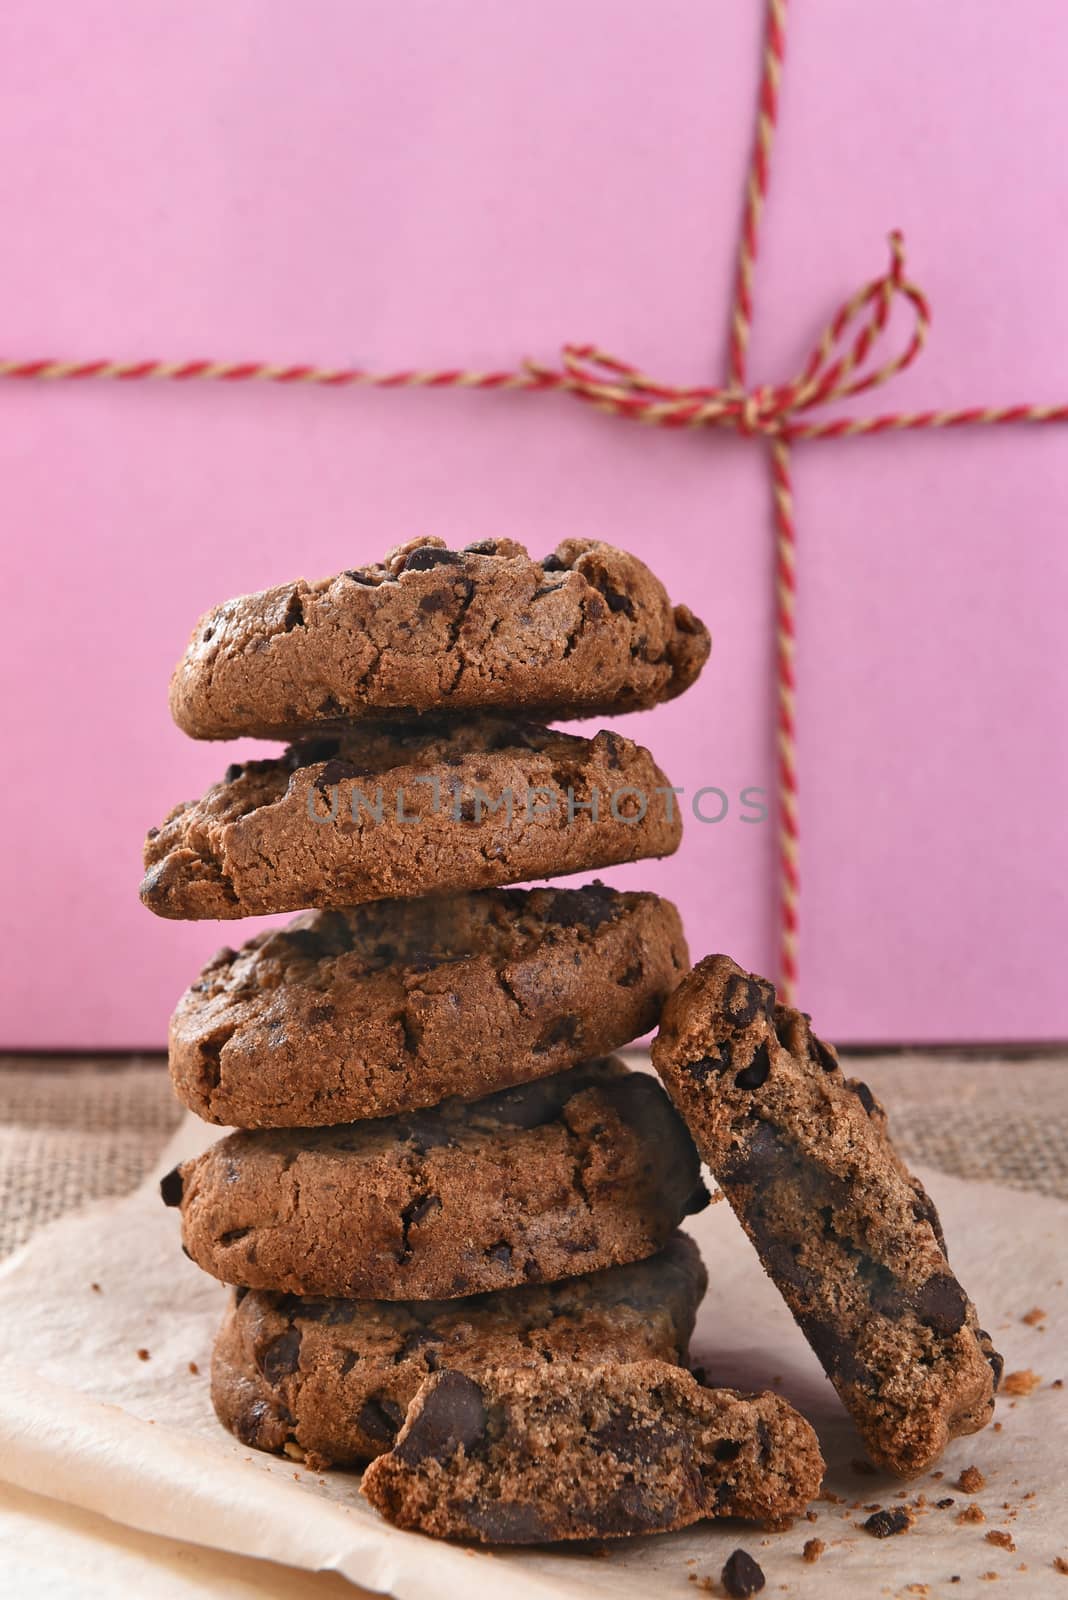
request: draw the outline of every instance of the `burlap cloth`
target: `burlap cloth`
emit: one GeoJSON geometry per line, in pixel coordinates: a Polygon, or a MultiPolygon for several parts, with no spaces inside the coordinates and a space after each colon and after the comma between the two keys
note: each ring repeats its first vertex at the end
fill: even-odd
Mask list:
{"type": "MultiPolygon", "coordinates": [[[[91,1199],[123,1194],[138,1186],[181,1117],[159,1057],[50,1059],[0,1055],[0,1255],[9,1253],[39,1226],[91,1199]]],[[[847,1070],[866,1079],[891,1114],[894,1136],[905,1158],[965,1178],[980,1178],[1068,1199],[1068,1051],[1046,1051],[1033,1056],[904,1052],[882,1055],[845,1053],[847,1070]]]]}

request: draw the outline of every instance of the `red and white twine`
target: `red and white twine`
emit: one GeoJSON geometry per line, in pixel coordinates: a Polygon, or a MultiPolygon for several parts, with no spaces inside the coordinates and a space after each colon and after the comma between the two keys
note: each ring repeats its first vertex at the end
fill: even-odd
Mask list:
{"type": "Polygon", "coordinates": [[[505,390],[566,393],[602,412],[659,427],[729,429],[745,437],[762,436],[769,441],[776,544],[777,775],[780,927],[779,972],[781,998],[793,1004],[798,986],[799,828],[795,703],[796,585],[796,532],[790,463],[791,446],[798,441],[847,438],[905,430],[1068,421],[1068,405],[1017,405],[809,420],[811,409],[853,397],[885,383],[912,364],[923,348],[931,319],[923,291],[906,278],[903,239],[898,232],[890,235],[891,261],[887,270],[843,304],[826,328],[797,378],[781,386],[746,387],[746,370],[761,216],[767,195],[783,65],[788,0],[767,0],[766,28],[754,143],[746,187],[730,325],[728,381],[721,387],[680,387],[655,381],[635,367],[591,345],[565,345],[558,369],[527,359],[515,370],[482,372],[460,369],[375,372],[259,362],[0,360],[0,379],[261,382],[341,388],[352,387],[505,390]],[[905,349],[879,366],[865,367],[886,327],[895,300],[905,303],[913,317],[913,330],[905,349]]]}

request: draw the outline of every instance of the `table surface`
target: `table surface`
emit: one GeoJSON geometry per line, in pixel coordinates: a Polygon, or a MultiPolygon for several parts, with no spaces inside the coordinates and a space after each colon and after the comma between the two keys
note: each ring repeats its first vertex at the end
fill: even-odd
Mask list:
{"type": "MultiPolygon", "coordinates": [[[[152,1166],[183,1113],[171,1094],[162,1056],[64,1056],[0,1055],[0,1255],[11,1252],[39,1226],[91,1199],[132,1191],[152,1166]]],[[[1068,1199],[1068,1047],[1033,1053],[972,1051],[841,1052],[847,1073],[865,1078],[889,1111],[894,1138],[906,1160],[963,1177],[985,1179],[1068,1199]]]]}

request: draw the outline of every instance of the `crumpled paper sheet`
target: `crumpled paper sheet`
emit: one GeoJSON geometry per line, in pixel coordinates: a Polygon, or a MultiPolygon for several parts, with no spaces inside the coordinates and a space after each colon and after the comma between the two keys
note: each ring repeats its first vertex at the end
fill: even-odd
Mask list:
{"type": "MultiPolygon", "coordinates": [[[[746,1388],[777,1387],[815,1423],[829,1466],[825,1489],[843,1499],[815,1503],[816,1520],[773,1535],[740,1523],[707,1522],[680,1533],[592,1547],[496,1552],[446,1545],[388,1527],[363,1502],[354,1473],[313,1474],[294,1462],[247,1451],[215,1423],[208,1392],[211,1342],[226,1292],[180,1254],[177,1215],[161,1206],[153,1178],[140,1191],[49,1225],[0,1269],[0,1480],[147,1533],[309,1570],[326,1569],[400,1600],[436,1600],[453,1587],[468,1600],[544,1600],[559,1595],[693,1596],[692,1579],[718,1578],[727,1555],[741,1545],[761,1562],[770,1594],[813,1597],[1031,1595],[1068,1594],[1053,1558],[1068,1554],[1065,1523],[1068,1462],[1063,1429],[1068,1393],[1051,1385],[1067,1373],[1068,1296],[1064,1282],[1068,1205],[1045,1197],[923,1173],[943,1217],[956,1268],[1012,1370],[1030,1368],[1043,1376],[1032,1395],[998,1403],[1000,1427],[951,1445],[936,1481],[930,1474],[908,1486],[906,1498],[954,1496],[953,1509],[925,1511],[908,1533],[878,1542],[860,1528],[868,1504],[900,1505],[896,1480],[857,1473],[850,1463],[864,1453],[851,1425],[725,1203],[689,1220],[709,1268],[710,1286],[691,1351],[712,1379],[746,1388]],[[974,1464],[985,1474],[986,1488],[970,1498],[953,1487],[961,1468],[974,1464]],[[955,1515],[969,1503],[983,1507],[985,1523],[958,1525],[955,1515]],[[803,1562],[801,1548],[812,1537],[828,1547],[817,1565],[803,1562]],[[986,1541],[992,1528],[1011,1533],[1014,1553],[986,1541]],[[1043,1329],[1020,1320],[1036,1304],[1049,1313],[1043,1329]]],[[[219,1136],[190,1117],[161,1158],[159,1173],[219,1136]]]]}

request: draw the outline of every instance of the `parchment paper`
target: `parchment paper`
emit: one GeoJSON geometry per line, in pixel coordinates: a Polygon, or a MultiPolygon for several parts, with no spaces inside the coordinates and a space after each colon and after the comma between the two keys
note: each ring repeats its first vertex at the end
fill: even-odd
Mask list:
{"type": "MultiPolygon", "coordinates": [[[[391,1529],[363,1503],[354,1473],[312,1474],[296,1463],[247,1451],[214,1420],[208,1392],[211,1341],[226,1292],[179,1253],[177,1216],[161,1205],[153,1178],[134,1194],[51,1224],[0,1269],[0,1480],[140,1531],[310,1570],[326,1569],[400,1600],[435,1600],[451,1589],[471,1600],[508,1595],[510,1600],[566,1595],[693,1595],[692,1581],[718,1577],[728,1553],[742,1545],[762,1564],[769,1595],[892,1596],[1056,1595],[1068,1580],[1054,1571],[1054,1557],[1065,1556],[1066,1466],[1063,1423],[1068,1395],[1053,1382],[1068,1375],[1064,1270],[1068,1206],[1052,1199],[923,1172],[943,1216],[956,1268],[1006,1358],[1006,1370],[1032,1369],[1043,1379],[1033,1394],[999,1403],[999,1428],[952,1445],[937,1479],[929,1475],[904,1490],[908,1504],[926,1496],[911,1532],[879,1542],[860,1528],[870,1506],[905,1504],[894,1479],[860,1474],[850,1463],[864,1454],[852,1426],[724,1203],[690,1220],[711,1276],[692,1351],[711,1379],[746,1387],[777,1387],[814,1421],[829,1465],[825,1489],[842,1500],[816,1502],[816,1520],[773,1535],[740,1523],[708,1522],[678,1534],[569,1550],[492,1552],[447,1545],[391,1529]],[[954,1487],[962,1467],[975,1464],[985,1476],[986,1488],[972,1497],[954,1487]],[[801,1548],[814,1537],[827,1546],[818,1564],[804,1562],[801,1548]],[[981,1506],[986,1522],[957,1524],[962,1507],[981,1506]],[[992,1529],[1010,1533],[1015,1552],[987,1541],[992,1529]],[[1020,1320],[1035,1305],[1049,1314],[1035,1327],[1020,1320]],[[947,1495],[955,1506],[938,1511],[932,1502],[947,1495]]],[[[161,1158],[159,1173],[219,1136],[190,1117],[161,1158]]]]}

